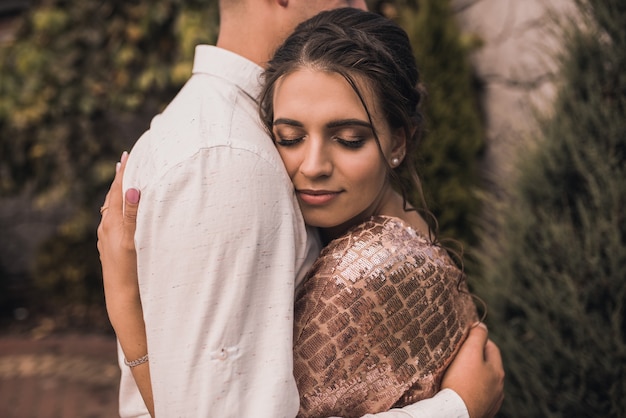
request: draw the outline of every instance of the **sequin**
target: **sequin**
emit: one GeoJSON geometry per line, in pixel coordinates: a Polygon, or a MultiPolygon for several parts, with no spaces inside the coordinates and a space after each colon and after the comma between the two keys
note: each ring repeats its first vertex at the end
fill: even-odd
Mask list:
{"type": "Polygon", "coordinates": [[[469,328],[477,319],[475,307],[465,284],[457,285],[460,274],[447,252],[396,218],[376,216],[330,243],[324,250],[305,279],[296,299],[294,351],[294,372],[301,398],[299,417],[306,418],[333,416],[355,417],[384,411],[396,406],[403,406],[434,395],[438,390],[444,372],[467,335],[469,328]]]}

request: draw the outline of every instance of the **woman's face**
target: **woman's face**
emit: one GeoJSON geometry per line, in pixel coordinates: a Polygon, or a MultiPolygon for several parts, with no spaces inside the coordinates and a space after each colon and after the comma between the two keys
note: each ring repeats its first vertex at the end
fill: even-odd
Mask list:
{"type": "Polygon", "coordinates": [[[391,189],[387,179],[387,161],[401,154],[399,147],[402,143],[392,136],[391,130],[379,111],[370,89],[357,79],[359,89],[364,97],[376,128],[383,152],[379,151],[367,113],[355,91],[340,74],[303,68],[284,77],[276,83],[273,100],[274,112],[273,131],[277,147],[295,188],[300,206],[307,224],[325,229],[329,238],[334,238],[351,226],[360,223],[372,215],[377,214],[377,209],[391,189]]]}

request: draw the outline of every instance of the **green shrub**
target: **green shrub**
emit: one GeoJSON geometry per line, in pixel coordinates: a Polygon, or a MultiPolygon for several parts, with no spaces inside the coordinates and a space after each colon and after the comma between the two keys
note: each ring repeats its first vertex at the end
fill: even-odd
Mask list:
{"type": "Polygon", "coordinates": [[[26,190],[34,192],[33,204],[44,210],[58,210],[61,206],[70,208],[63,222],[52,237],[43,244],[32,271],[32,294],[43,294],[47,297],[32,303],[49,308],[56,316],[60,311],[78,306],[103,306],[100,269],[97,257],[95,232],[99,219],[98,210],[114,174],[114,165],[123,149],[128,149],[148,126],[149,121],[171,98],[190,74],[194,47],[199,42],[213,42],[217,27],[217,0],[164,0],[156,2],[131,2],[120,0],[53,0],[34,2],[22,20],[14,42],[0,47],[0,196],[11,196],[26,190]]]}
{"type": "Polygon", "coordinates": [[[468,249],[477,242],[474,224],[480,209],[477,191],[481,188],[479,172],[480,159],[486,141],[473,80],[473,72],[469,60],[469,54],[474,46],[469,37],[462,35],[451,9],[449,0],[422,0],[418,2],[405,1],[399,13],[399,22],[409,34],[422,78],[428,93],[424,108],[426,116],[426,134],[422,145],[417,151],[418,169],[429,207],[438,219],[441,236],[458,240],[468,249]]]}
{"type": "Polygon", "coordinates": [[[498,221],[485,239],[484,270],[486,274],[478,292],[490,306],[489,323],[492,336],[501,347],[507,373],[506,396],[501,417],[626,417],[626,254],[626,27],[626,0],[577,1],[582,20],[564,28],[565,52],[562,57],[559,89],[552,116],[541,121],[542,135],[520,159],[519,176],[511,188],[511,198],[500,206],[498,221]]]}

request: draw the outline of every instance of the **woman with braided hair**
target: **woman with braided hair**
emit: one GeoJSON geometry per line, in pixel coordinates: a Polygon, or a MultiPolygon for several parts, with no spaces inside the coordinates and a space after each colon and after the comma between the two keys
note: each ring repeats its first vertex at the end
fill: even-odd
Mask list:
{"type": "MultiPolygon", "coordinates": [[[[263,88],[259,101],[261,120],[274,141],[292,183],[306,224],[317,229],[324,248],[298,288],[294,316],[294,373],[300,395],[300,417],[356,417],[400,407],[434,396],[442,387],[442,378],[478,317],[463,274],[435,238],[435,232],[424,201],[410,202],[410,188],[422,192],[412,159],[424,125],[420,107],[424,95],[408,37],[404,31],[388,19],[372,13],[347,8],[324,12],[298,26],[293,34],[279,47],[263,74],[263,88]]],[[[125,336],[124,341],[145,340],[145,335],[125,336]]],[[[487,351],[498,350],[492,343],[488,343],[487,351]]],[[[484,417],[495,414],[500,403],[484,417]]]]}

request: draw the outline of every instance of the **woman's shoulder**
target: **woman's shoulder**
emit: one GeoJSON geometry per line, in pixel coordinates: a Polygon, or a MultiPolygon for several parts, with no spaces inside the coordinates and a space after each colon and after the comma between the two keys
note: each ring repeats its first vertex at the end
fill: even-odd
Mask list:
{"type": "Polygon", "coordinates": [[[303,403],[307,407],[339,398],[342,405],[351,402],[352,411],[370,402],[399,401],[403,405],[432,396],[437,391],[441,376],[464,338],[470,324],[476,321],[476,312],[471,298],[465,287],[460,285],[461,273],[443,248],[398,218],[376,216],[357,226],[327,246],[314,265],[296,298],[294,322],[294,371],[303,403]],[[310,376],[320,377],[311,381],[310,376]]]}
{"type": "Polygon", "coordinates": [[[403,220],[397,217],[381,215],[377,215],[371,217],[362,223],[353,227],[343,235],[330,242],[324,249],[322,253],[331,253],[338,257],[343,256],[348,252],[369,249],[368,253],[376,249],[394,252],[410,249],[412,251],[416,251],[432,249],[440,249],[440,246],[429,237],[425,235],[408,224],[403,220]]]}
{"type": "Polygon", "coordinates": [[[332,241],[324,248],[312,269],[311,274],[328,274],[354,282],[357,278],[367,276],[383,270],[387,272],[399,268],[408,263],[414,266],[424,266],[434,264],[440,267],[448,266],[452,267],[452,263],[446,251],[428,237],[413,228],[400,218],[388,216],[373,216],[364,222],[352,228],[344,235],[332,241]]]}

